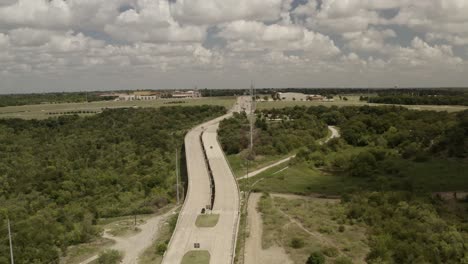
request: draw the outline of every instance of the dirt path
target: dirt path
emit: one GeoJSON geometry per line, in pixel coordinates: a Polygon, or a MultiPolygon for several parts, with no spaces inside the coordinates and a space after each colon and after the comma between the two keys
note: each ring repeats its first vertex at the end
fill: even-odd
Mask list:
{"type": "MultiPolygon", "coordinates": [[[[141,231],[134,235],[127,237],[115,237],[105,231],[103,235],[104,238],[113,239],[116,243],[109,249],[114,249],[120,251],[124,256],[124,257],[121,263],[126,264],[137,264],[139,255],[147,248],[149,247],[157,236],[161,225],[165,222],[167,218],[173,214],[177,208],[162,215],[155,216],[150,218],[146,220],[146,222],[138,226],[141,231]]],[[[99,257],[96,255],[80,263],[81,264],[87,264],[97,259],[99,257]]]]}
{"type": "MultiPolygon", "coordinates": [[[[290,160],[295,157],[295,155],[291,155],[291,156],[285,158],[267,166],[261,168],[252,172],[248,173],[248,175],[245,175],[238,178],[238,180],[240,180],[253,177],[273,167],[277,166],[290,160]]],[[[340,137],[340,136],[339,132],[336,127],[332,126],[328,126],[328,128],[331,132],[331,135],[323,141],[319,141],[319,144],[323,144],[334,138],[336,138],[340,137]]]]}
{"type": "Polygon", "coordinates": [[[294,263],[291,261],[283,248],[278,246],[273,246],[267,249],[262,249],[262,223],[261,214],[257,211],[257,206],[260,199],[261,195],[260,193],[251,193],[248,204],[248,222],[250,234],[246,241],[245,250],[245,264],[290,264],[294,263]]]}

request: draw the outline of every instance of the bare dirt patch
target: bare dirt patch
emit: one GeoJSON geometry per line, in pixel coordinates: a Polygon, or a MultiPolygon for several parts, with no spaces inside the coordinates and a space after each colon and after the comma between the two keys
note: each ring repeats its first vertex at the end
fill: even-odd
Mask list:
{"type": "Polygon", "coordinates": [[[288,256],[285,251],[283,247],[277,245],[273,245],[263,250],[262,243],[262,232],[263,227],[261,214],[257,211],[257,206],[261,196],[261,194],[257,193],[252,193],[249,198],[248,211],[248,226],[250,233],[245,246],[245,264],[260,264],[264,263],[275,264],[286,264],[293,263],[288,256]]]}

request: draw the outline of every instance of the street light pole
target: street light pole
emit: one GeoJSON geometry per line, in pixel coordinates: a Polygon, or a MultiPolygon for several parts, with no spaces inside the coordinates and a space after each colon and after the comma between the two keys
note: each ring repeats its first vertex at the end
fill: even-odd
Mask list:
{"type": "Polygon", "coordinates": [[[179,180],[178,163],[178,150],[176,146],[176,160],[175,162],[176,166],[175,170],[176,168],[176,185],[177,201],[178,206],[180,202],[179,193],[179,180]]]}
{"type": "Polygon", "coordinates": [[[7,218],[8,231],[9,237],[10,253],[11,260],[11,264],[14,264],[14,260],[13,251],[12,243],[11,230],[9,218],[7,218]]]}

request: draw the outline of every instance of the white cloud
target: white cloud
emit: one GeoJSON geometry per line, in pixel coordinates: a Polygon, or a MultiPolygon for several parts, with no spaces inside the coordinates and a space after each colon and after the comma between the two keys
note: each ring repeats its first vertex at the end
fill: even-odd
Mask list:
{"type": "Polygon", "coordinates": [[[146,42],[189,41],[203,41],[206,29],[204,27],[188,25],[182,26],[172,18],[169,8],[169,3],[165,0],[137,0],[136,5],[138,10],[130,9],[118,15],[113,22],[105,26],[105,31],[112,36],[118,39],[131,42],[140,41],[146,42]]]}
{"type": "MultiPolygon", "coordinates": [[[[168,76],[168,83],[190,83],[190,78],[203,79],[206,75],[206,87],[226,87],[226,77],[233,82],[242,80],[247,74],[251,78],[265,78],[265,85],[314,86],[315,82],[332,86],[352,86],[367,73],[373,73],[375,83],[383,85],[395,82],[395,76],[399,76],[401,83],[425,83],[420,85],[447,82],[451,85],[468,82],[466,74],[459,73],[468,68],[468,41],[468,2],[464,0],[430,0],[424,1],[402,0],[311,0],[290,11],[293,0],[176,0],[10,0],[0,0],[0,88],[2,93],[6,83],[19,83],[31,89],[35,88],[37,78],[56,77],[63,83],[73,83],[75,79],[64,76],[84,76],[75,86],[92,87],[89,83],[80,83],[92,76],[109,76],[106,81],[118,86],[127,79],[140,80],[147,85],[156,83],[148,81],[158,73],[158,82],[168,76]],[[413,39],[412,43],[403,45],[407,38],[413,39]],[[127,76],[123,81],[122,72],[127,76]],[[22,80],[31,80],[29,84],[22,80]]],[[[100,83],[99,88],[114,88],[109,83],[100,83]]]]}
{"type": "Polygon", "coordinates": [[[302,27],[295,25],[280,25],[276,24],[270,25],[266,25],[260,22],[250,21],[244,21],[242,20],[229,23],[223,27],[219,35],[229,41],[227,47],[230,50],[239,52],[246,51],[285,51],[298,50],[303,51],[305,55],[305,60],[307,57],[322,58],[331,57],[339,54],[339,50],[330,38],[321,34],[310,31],[302,27]]]}
{"type": "Polygon", "coordinates": [[[171,6],[171,11],[176,19],[185,23],[206,24],[214,24],[239,20],[273,21],[279,19],[281,14],[282,8],[287,7],[290,1],[278,0],[178,0],[173,4],[171,6]]]}
{"type": "Polygon", "coordinates": [[[386,43],[386,39],[391,38],[397,37],[395,31],[389,29],[383,30],[379,30],[372,28],[365,31],[359,32],[355,32],[347,33],[343,34],[344,39],[348,41],[346,45],[348,48],[354,51],[377,52],[384,52],[383,48],[385,47],[386,43]]]}

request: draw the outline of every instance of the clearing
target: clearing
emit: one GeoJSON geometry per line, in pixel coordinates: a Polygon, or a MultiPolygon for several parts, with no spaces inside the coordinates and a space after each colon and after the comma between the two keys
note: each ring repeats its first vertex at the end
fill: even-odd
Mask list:
{"type": "Polygon", "coordinates": [[[339,199],[320,198],[308,197],[300,197],[292,195],[262,195],[259,201],[259,209],[262,214],[263,224],[263,231],[262,240],[263,248],[268,248],[278,245],[282,247],[294,263],[305,263],[311,252],[320,251],[326,256],[327,260],[347,259],[355,263],[365,263],[365,258],[369,250],[366,235],[366,226],[350,221],[345,217],[344,208],[341,204],[339,199]]]}
{"type": "Polygon", "coordinates": [[[102,101],[78,103],[57,103],[32,105],[16,106],[0,107],[0,118],[11,118],[34,119],[45,119],[51,117],[56,117],[62,115],[66,115],[77,114],[87,116],[102,112],[104,109],[148,107],[158,108],[164,106],[187,106],[210,105],[219,105],[223,106],[227,109],[231,108],[235,101],[235,97],[213,97],[211,98],[183,99],[166,99],[143,101],[102,101]]]}
{"type": "MultiPolygon", "coordinates": [[[[360,95],[342,95],[343,97],[347,97],[348,101],[342,100],[335,96],[335,101],[331,102],[313,101],[271,101],[265,102],[261,101],[257,102],[256,107],[258,109],[264,109],[279,108],[299,106],[317,106],[321,105],[326,106],[361,106],[365,105],[374,106],[385,105],[389,106],[392,104],[380,104],[368,103],[365,101],[360,101],[359,99],[360,95]]],[[[406,108],[416,110],[425,110],[442,111],[453,112],[462,111],[468,109],[468,107],[464,106],[452,105],[399,105],[406,108]]]]}
{"type": "MultiPolygon", "coordinates": [[[[176,209],[174,209],[162,215],[153,216],[146,219],[146,221],[140,221],[137,227],[140,232],[132,233],[127,231],[123,232],[118,232],[118,234],[124,234],[124,236],[114,236],[109,233],[112,229],[107,229],[104,231],[103,238],[110,240],[115,241],[113,245],[107,248],[117,250],[122,253],[124,257],[121,263],[126,264],[134,264],[138,263],[139,256],[149,247],[150,247],[159,234],[159,230],[169,217],[174,214],[176,209]]],[[[86,264],[91,263],[96,260],[98,256],[94,255],[79,263],[82,264],[86,264]]],[[[124,226],[125,225],[128,220],[125,220],[124,226]]]]}

